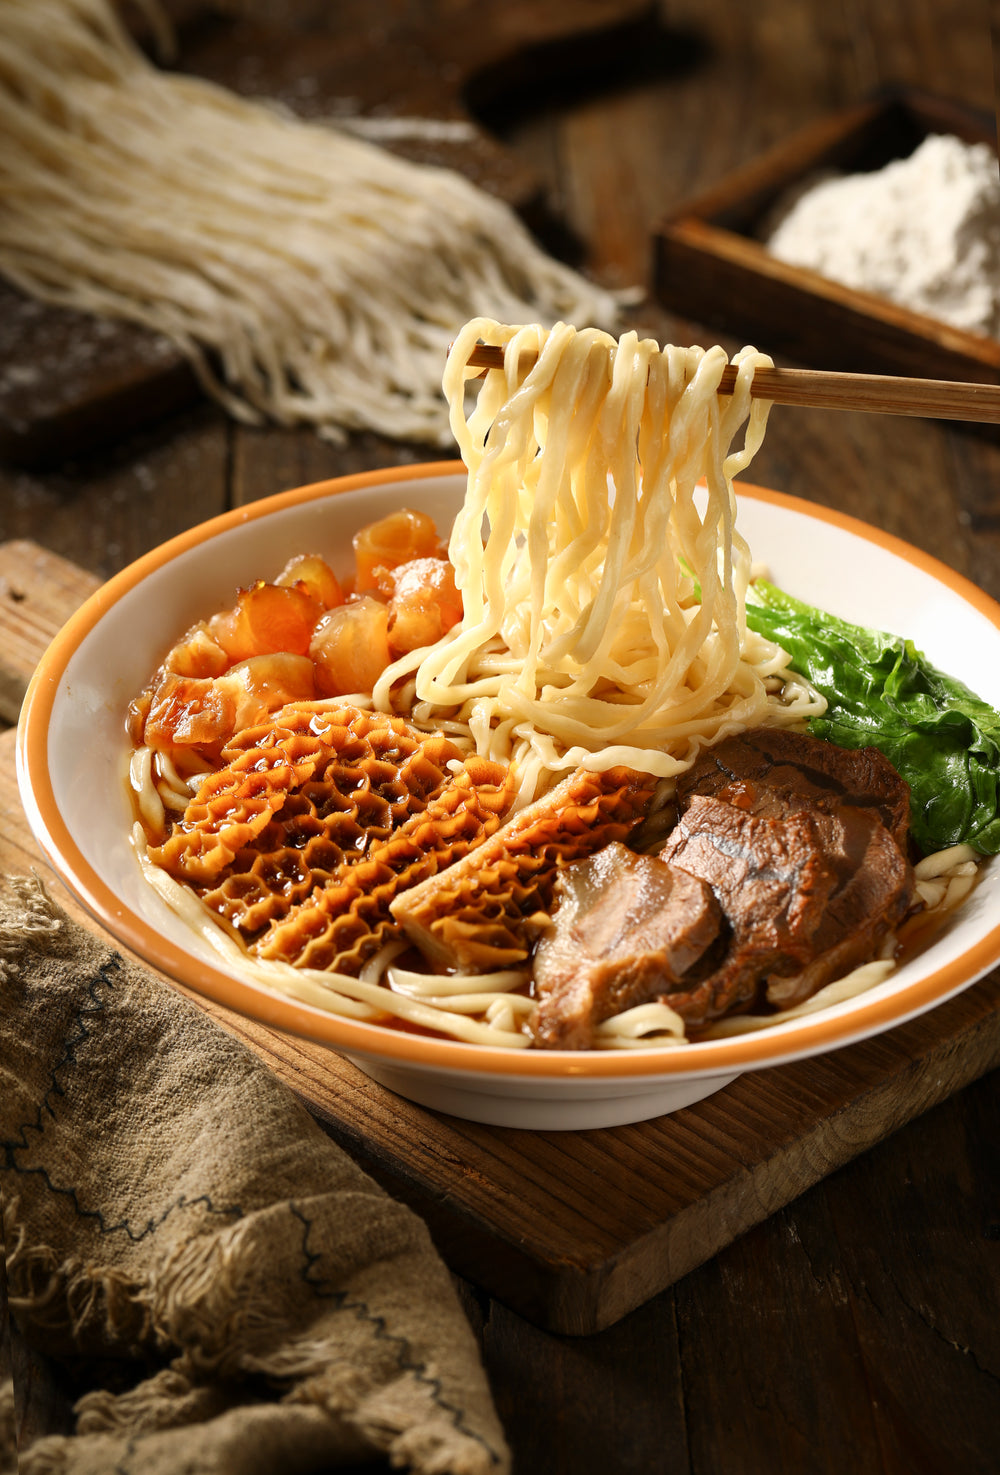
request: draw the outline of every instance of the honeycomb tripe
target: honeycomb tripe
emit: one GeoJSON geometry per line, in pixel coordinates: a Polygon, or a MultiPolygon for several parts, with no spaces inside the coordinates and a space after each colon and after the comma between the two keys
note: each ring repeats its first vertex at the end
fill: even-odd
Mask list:
{"type": "Polygon", "coordinates": [[[390,913],[406,934],[436,966],[473,971],[505,968],[524,960],[552,914],[556,878],[561,868],[588,855],[612,841],[624,839],[646,811],[658,782],[654,776],[621,767],[599,772],[581,768],[517,814],[506,825],[456,863],[401,894],[391,903],[390,913]]]}
{"type": "Polygon", "coordinates": [[[338,866],[326,882],[272,927],[251,949],[259,956],[308,968],[357,975],[366,961],[386,943],[400,936],[402,930],[389,911],[393,900],[408,889],[450,867],[498,829],[512,799],[512,786],[507,765],[472,756],[420,813],[414,813],[388,837],[373,844],[364,859],[338,866]]]}
{"type": "Polygon", "coordinates": [[[149,847],[150,861],[191,886],[206,904],[250,939],[345,865],[359,861],[371,847],[423,808],[448,780],[449,766],[462,758],[458,747],[439,733],[422,733],[401,719],[344,706],[325,711],[318,703],[280,710],[264,723],[239,733],[222,751],[224,767],[207,777],[162,845],[149,847]]]}

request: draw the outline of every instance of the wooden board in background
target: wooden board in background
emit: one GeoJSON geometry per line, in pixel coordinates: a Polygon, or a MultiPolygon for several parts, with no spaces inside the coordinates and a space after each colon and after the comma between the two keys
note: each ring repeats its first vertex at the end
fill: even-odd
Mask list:
{"type": "MultiPolygon", "coordinates": [[[[579,1132],[527,1132],[460,1121],[401,1100],[324,1047],[285,1036],[178,989],[244,1042],[295,1091],[324,1126],[375,1178],[422,1213],[449,1265],[528,1319],[552,1331],[582,1335],[612,1325],[838,1167],[1000,1063],[1000,973],[996,973],[937,1009],[877,1038],[809,1061],[745,1075],[714,1096],[667,1117],[623,1127],[579,1132]]],[[[0,666],[14,634],[23,650],[35,630],[66,617],[94,582],[91,576],[68,577],[65,560],[55,560],[53,581],[24,582],[21,600],[0,599],[0,666]]],[[[16,796],[12,730],[0,735],[0,873],[24,872],[41,863],[16,796]]],[[[0,546],[0,589],[11,568],[32,566],[40,574],[50,556],[24,543],[0,546]]],[[[83,913],[50,876],[54,896],[81,921],[83,913]]]]}

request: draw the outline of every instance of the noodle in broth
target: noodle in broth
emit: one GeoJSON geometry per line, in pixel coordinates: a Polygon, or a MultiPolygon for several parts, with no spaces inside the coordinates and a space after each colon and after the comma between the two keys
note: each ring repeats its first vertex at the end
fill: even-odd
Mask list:
{"type": "MultiPolygon", "coordinates": [[[[507,326],[478,318],[467,324],[452,347],[443,381],[453,430],[469,475],[447,548],[465,613],[440,640],[389,663],[371,692],[330,699],[330,709],[350,701],[456,737],[459,748],[511,767],[516,814],[574,770],[636,769],[659,780],[658,803],[706,745],[759,724],[802,725],[826,703],[791,670],[784,651],[746,628],[745,598],[751,570],[751,552],[737,530],[733,480],[761,447],[769,406],[750,396],[755,368],[771,361],[749,347],[738,354],[735,393],[719,394],[725,351],[665,347],[628,333],[619,342],[599,330],[507,326]],[[489,370],[472,401],[472,349],[483,342],[504,348],[504,368],[489,370]]],[[[398,1022],[469,1042],[523,1048],[531,1044],[530,965],[483,973],[444,976],[406,968],[407,941],[393,937],[352,976],[248,956],[245,943],[211,914],[189,888],[151,862],[146,852],[151,815],[175,813],[199,781],[181,775],[166,755],[139,754],[133,761],[133,785],[141,799],[136,842],[147,876],[167,902],[222,952],[228,965],[285,994],[351,1018],[398,1022]]],[[[596,1027],[594,1048],[620,1049],[684,1043],[684,1022],[665,1003],[655,1002],[624,1011],[596,1027]]],[[[875,985],[892,969],[891,959],[876,959],[807,1002],[811,1010],[875,985]]],[[[732,1021],[732,1028],[765,1027],[781,1015],[732,1021]]]]}

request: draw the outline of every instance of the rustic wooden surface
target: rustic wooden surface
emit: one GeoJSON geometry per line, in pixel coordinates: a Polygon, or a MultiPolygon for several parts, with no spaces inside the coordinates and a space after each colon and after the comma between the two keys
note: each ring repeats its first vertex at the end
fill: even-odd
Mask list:
{"type": "MultiPolygon", "coordinates": [[[[1000,1426],[1000,1174],[1000,1082],[995,1071],[816,1185],[614,1327],[588,1338],[553,1337],[469,1285],[463,1290],[515,1455],[517,1473],[720,1472],[993,1472],[1000,1426]]],[[[661,75],[643,59],[579,90],[518,100],[518,111],[491,110],[490,127],[545,185],[548,201],[587,245],[587,267],[607,284],[649,283],[652,229],[670,205],[706,188],[804,124],[890,83],[929,88],[989,109],[995,105],[986,5],[977,0],[856,0],[840,7],[821,0],[663,0],[664,49],[684,62],[661,75]]],[[[283,487],[346,471],[418,458],[423,452],[362,436],[340,451],[302,434],[234,428],[210,407],[197,406],[89,461],[61,464],[47,474],[0,469],[0,538],[32,538],[104,577],[158,541],[220,510],[283,487]]],[[[931,422],[789,410],[775,413],[753,479],[867,519],[923,547],[1000,598],[1000,447],[967,432],[931,422]]],[[[636,325],[676,342],[704,340],[703,326],[641,303],[632,314],[636,325]]],[[[25,1429],[58,1415],[58,1387],[24,1407],[25,1429]]],[[[47,1369],[28,1365],[30,1388],[46,1391],[47,1369]]]]}

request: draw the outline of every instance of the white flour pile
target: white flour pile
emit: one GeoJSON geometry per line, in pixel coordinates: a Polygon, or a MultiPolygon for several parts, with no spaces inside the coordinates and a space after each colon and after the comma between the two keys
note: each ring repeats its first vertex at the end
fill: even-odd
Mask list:
{"type": "Polygon", "coordinates": [[[1000,339],[1000,172],[997,157],[985,143],[969,144],[951,135],[931,135],[907,158],[875,172],[822,179],[807,190],[787,209],[766,241],[772,254],[792,264],[808,267],[849,287],[870,291],[965,330],[1000,339]]]}

